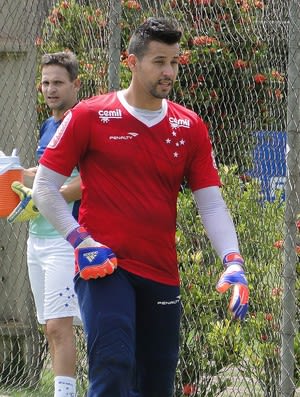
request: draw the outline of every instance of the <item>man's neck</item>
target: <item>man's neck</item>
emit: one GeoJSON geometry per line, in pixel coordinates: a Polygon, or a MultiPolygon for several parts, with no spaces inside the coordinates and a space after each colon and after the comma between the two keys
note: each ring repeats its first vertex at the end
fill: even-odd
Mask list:
{"type": "Polygon", "coordinates": [[[77,100],[73,105],[67,108],[63,109],[53,109],[52,111],[52,115],[56,122],[57,121],[58,121],[62,119],[66,111],[74,107],[78,102],[77,100]]]}

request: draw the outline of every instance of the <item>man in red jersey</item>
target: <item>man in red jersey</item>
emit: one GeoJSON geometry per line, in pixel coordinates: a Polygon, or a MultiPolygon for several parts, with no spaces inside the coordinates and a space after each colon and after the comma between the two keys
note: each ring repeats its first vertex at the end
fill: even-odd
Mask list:
{"type": "Polygon", "coordinates": [[[248,289],[234,226],[219,189],[220,181],[213,157],[211,144],[205,124],[194,112],[167,100],[178,72],[181,33],[174,21],[162,18],[149,18],[134,32],[128,47],[128,65],[132,73],[131,85],[125,90],[98,96],[82,102],[66,114],[63,122],[42,157],[33,188],[33,197],[40,211],[75,248],[75,285],[88,345],[89,371],[89,397],[172,397],[179,345],[180,301],[179,278],[175,242],[177,197],[182,183],[185,179],[193,192],[204,225],[211,242],[224,263],[224,270],[217,285],[218,291],[223,292],[233,286],[233,292],[229,307],[235,319],[244,319],[248,305],[248,289]],[[82,179],[82,199],[78,223],[70,216],[58,189],[77,163],[82,179]]]}

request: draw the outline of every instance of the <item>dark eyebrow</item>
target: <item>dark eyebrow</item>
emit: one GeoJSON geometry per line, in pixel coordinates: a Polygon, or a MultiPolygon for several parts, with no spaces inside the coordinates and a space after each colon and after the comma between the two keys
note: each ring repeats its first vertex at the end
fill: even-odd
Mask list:
{"type": "MultiPolygon", "coordinates": [[[[156,60],[163,59],[167,58],[167,56],[159,55],[153,58],[156,60]]],[[[172,59],[176,59],[179,58],[179,55],[180,54],[176,55],[173,57],[172,58],[172,59]]]]}

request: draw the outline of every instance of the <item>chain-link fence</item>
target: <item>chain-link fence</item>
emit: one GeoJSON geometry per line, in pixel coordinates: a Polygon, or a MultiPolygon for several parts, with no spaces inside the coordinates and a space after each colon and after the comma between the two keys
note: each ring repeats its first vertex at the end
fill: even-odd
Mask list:
{"type": "MultiPolygon", "coordinates": [[[[242,253],[245,257],[251,296],[249,314],[242,324],[231,321],[226,310],[227,298],[215,293],[215,284],[223,267],[209,244],[188,189],[183,184],[178,203],[178,224],[177,243],[182,285],[183,314],[181,332],[181,348],[176,379],[175,396],[246,396],[283,397],[300,396],[299,270],[299,211],[300,92],[300,0],[121,0],[66,0],[56,2],[52,0],[0,0],[0,149],[9,155],[16,147],[24,167],[33,166],[39,125],[49,113],[38,89],[40,55],[46,52],[69,49],[75,52],[80,62],[81,97],[126,87],[130,78],[126,63],[126,44],[134,28],[148,16],[170,16],[177,19],[183,31],[179,76],[170,98],[195,110],[208,124],[223,183],[222,191],[237,228],[242,253]]],[[[4,396],[53,397],[53,382],[46,342],[37,321],[27,275],[26,258],[27,225],[8,225],[5,219],[0,219],[0,391],[4,396]]],[[[84,396],[86,388],[86,368],[85,345],[82,330],[77,328],[79,397],[84,396]]]]}

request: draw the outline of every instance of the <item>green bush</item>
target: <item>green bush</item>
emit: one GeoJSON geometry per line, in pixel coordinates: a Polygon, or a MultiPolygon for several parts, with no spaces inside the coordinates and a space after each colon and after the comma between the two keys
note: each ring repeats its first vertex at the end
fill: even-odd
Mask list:
{"type": "MultiPolygon", "coordinates": [[[[274,242],[282,237],[284,206],[279,191],[276,200],[272,203],[262,203],[260,195],[260,187],[255,179],[245,183],[236,175],[236,168],[224,166],[220,171],[223,183],[222,192],[230,210],[238,233],[241,250],[246,262],[246,268],[250,292],[249,314],[243,323],[232,321],[227,310],[229,295],[222,296],[215,291],[215,286],[222,270],[222,264],[215,254],[208,240],[198,215],[190,192],[184,189],[180,196],[178,206],[179,211],[177,240],[181,273],[183,310],[181,355],[178,371],[178,380],[177,385],[190,386],[188,395],[213,397],[237,381],[231,378],[231,370],[238,368],[239,376],[247,380],[244,385],[259,385],[264,396],[274,396],[279,389],[278,382],[280,371],[280,322],[282,290],[281,280],[282,264],[282,252],[274,247],[274,242]]],[[[177,396],[182,396],[182,389],[178,386],[177,396]]],[[[300,348],[295,346],[298,353],[300,348]]]]}

